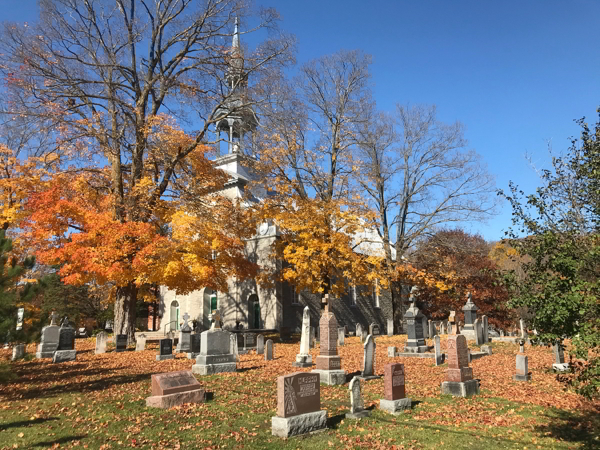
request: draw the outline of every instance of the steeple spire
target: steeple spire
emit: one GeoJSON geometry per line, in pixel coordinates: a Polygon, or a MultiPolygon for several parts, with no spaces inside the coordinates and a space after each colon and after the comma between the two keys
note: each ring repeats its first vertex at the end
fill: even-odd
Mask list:
{"type": "Polygon", "coordinates": [[[240,46],[239,41],[238,20],[238,18],[236,15],[235,20],[235,24],[233,37],[232,42],[232,47],[233,53],[237,51],[239,51],[240,46]]]}

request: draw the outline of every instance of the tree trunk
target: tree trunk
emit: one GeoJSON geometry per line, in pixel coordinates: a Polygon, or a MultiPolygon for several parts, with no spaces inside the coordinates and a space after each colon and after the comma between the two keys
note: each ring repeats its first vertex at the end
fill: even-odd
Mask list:
{"type": "Polygon", "coordinates": [[[401,292],[402,294],[402,286],[400,282],[396,281],[392,281],[390,284],[391,295],[392,301],[392,314],[394,325],[394,330],[398,330],[395,332],[404,332],[402,324],[403,322],[403,309],[402,304],[403,302],[401,292]]]}
{"type": "Polygon", "coordinates": [[[114,308],[114,334],[126,334],[128,337],[128,342],[132,344],[135,340],[136,305],[137,297],[137,288],[132,281],[128,285],[117,288],[116,297],[114,308]]]}

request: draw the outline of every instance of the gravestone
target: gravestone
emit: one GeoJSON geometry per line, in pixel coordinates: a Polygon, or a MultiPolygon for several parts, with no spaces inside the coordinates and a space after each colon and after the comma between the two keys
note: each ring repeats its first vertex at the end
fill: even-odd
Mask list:
{"type": "Polygon", "coordinates": [[[397,350],[395,346],[389,346],[387,347],[388,353],[388,357],[394,357],[396,356],[396,352],[397,350]]]}
{"type": "Polygon", "coordinates": [[[195,333],[190,335],[190,351],[186,355],[188,359],[194,359],[198,356],[200,352],[201,342],[201,335],[197,333],[195,333]]]}
{"type": "Polygon", "coordinates": [[[350,412],[346,413],[345,417],[351,419],[358,419],[369,416],[371,412],[364,409],[364,404],[361,393],[361,381],[358,377],[354,377],[349,384],[349,386],[351,405],[350,412]]]}
{"type": "Polygon", "coordinates": [[[363,329],[363,328],[361,324],[360,323],[356,323],[356,336],[360,337],[362,341],[363,329]]]}
{"type": "Polygon", "coordinates": [[[520,328],[521,338],[525,338],[526,333],[525,330],[525,324],[523,319],[520,319],[519,324],[520,324],[520,328]]]}
{"type": "Polygon", "coordinates": [[[315,336],[316,330],[315,332],[315,327],[311,326],[310,327],[310,343],[309,347],[312,348],[316,347],[315,346],[315,336]]]}
{"type": "Polygon", "coordinates": [[[257,336],[256,345],[256,354],[264,354],[264,344],[265,340],[264,339],[264,335],[260,334],[257,336]]]}
{"type": "Polygon", "coordinates": [[[344,328],[338,328],[338,346],[343,346],[345,343],[345,332],[344,328]]]}
{"type": "Polygon", "coordinates": [[[500,333],[500,337],[504,337],[505,335],[504,329],[503,331],[501,328],[500,333]]]}
{"type": "Polygon", "coordinates": [[[476,318],[477,320],[477,314],[476,312],[479,308],[473,303],[470,291],[467,296],[467,302],[462,309],[463,309],[465,321],[464,322],[464,326],[460,333],[465,336],[469,340],[476,340],[475,323],[476,318]]]}
{"type": "Polygon", "coordinates": [[[25,344],[17,344],[13,346],[12,358],[12,362],[19,359],[24,358],[25,354],[25,344]]]}
{"type": "Polygon", "coordinates": [[[520,353],[524,353],[525,351],[525,347],[524,349],[525,344],[525,340],[524,339],[520,339],[519,342],[519,349],[520,353]]]}
{"type": "MultiPolygon", "coordinates": [[[[236,372],[236,363],[235,356],[231,351],[231,333],[227,331],[222,330],[220,326],[220,312],[217,310],[209,315],[212,324],[210,329],[201,333],[201,346],[200,353],[196,358],[196,363],[192,367],[192,372],[196,374],[207,375],[224,372],[236,372]]],[[[245,339],[247,340],[250,333],[246,334],[245,339]]]]}
{"type": "Polygon", "coordinates": [[[389,413],[396,415],[411,408],[411,399],[405,397],[405,377],[404,364],[398,363],[388,364],[384,367],[384,398],[380,400],[380,409],[389,413]]]}
{"type": "Polygon", "coordinates": [[[434,335],[434,343],[435,361],[435,365],[437,366],[443,364],[445,359],[444,355],[441,351],[440,336],[436,335],[435,337],[434,335]]]}
{"type": "Polygon", "coordinates": [[[435,324],[432,320],[429,320],[428,323],[428,334],[429,338],[433,339],[433,337],[437,334],[435,324]]]}
{"type": "Polygon", "coordinates": [[[58,315],[53,311],[50,316],[51,321],[50,325],[47,325],[42,328],[40,344],[38,345],[36,353],[36,358],[52,358],[54,353],[58,349],[59,339],[59,331],[60,329],[56,322],[58,315]]]}
{"type": "Polygon", "coordinates": [[[475,343],[478,347],[484,343],[483,336],[483,329],[481,319],[477,318],[475,321],[474,325],[475,331],[475,343]]]}
{"type": "Polygon", "coordinates": [[[394,323],[392,319],[388,319],[387,322],[387,335],[389,336],[393,336],[394,334],[394,323]]]}
{"type": "Polygon", "coordinates": [[[552,366],[555,371],[560,372],[569,371],[569,363],[565,363],[563,346],[561,342],[557,341],[553,347],[553,351],[555,359],[555,363],[552,366]]]}
{"type": "Polygon", "coordinates": [[[348,326],[346,325],[342,328],[344,328],[344,335],[346,336],[350,335],[349,334],[348,326]]]}
{"type": "Polygon", "coordinates": [[[516,354],[516,372],[513,378],[516,381],[531,381],[531,376],[528,370],[528,356],[521,354],[516,354]]]}
{"type": "Polygon", "coordinates": [[[173,343],[172,339],[167,338],[159,340],[159,353],[156,357],[156,361],[161,361],[165,360],[174,359],[173,350],[173,343]]]}
{"type": "Polygon", "coordinates": [[[320,326],[320,352],[316,359],[316,368],[312,373],[320,373],[320,382],[330,385],[335,385],[344,384],[346,373],[341,367],[341,359],[338,355],[337,348],[337,331],[338,325],[335,315],[329,309],[328,295],[326,293],[325,298],[325,308],[321,316],[319,324],[320,326]]]}
{"type": "Polygon", "coordinates": [[[369,334],[372,336],[376,336],[380,335],[380,328],[378,324],[376,323],[372,323],[369,327],[369,334]]]}
{"type": "Polygon", "coordinates": [[[448,334],[457,334],[456,313],[455,311],[450,311],[449,317],[448,320],[448,334]]]}
{"type": "Polygon", "coordinates": [[[301,336],[300,351],[296,356],[296,360],[291,364],[296,367],[312,367],[312,357],[310,353],[310,311],[308,306],[306,306],[303,311],[303,316],[301,336]]]}
{"type": "Polygon", "coordinates": [[[360,378],[366,380],[370,379],[379,378],[379,377],[375,375],[375,361],[376,347],[375,340],[372,335],[368,335],[364,345],[363,354],[363,363],[362,370],[360,378]]]}
{"type": "Polygon", "coordinates": [[[152,396],[146,399],[146,406],[166,409],[186,403],[202,403],[205,399],[205,391],[193,375],[191,371],[180,371],[176,372],[154,374],[151,376],[152,384],[152,396]]]}
{"type": "Polygon", "coordinates": [[[95,354],[101,354],[106,352],[106,347],[107,343],[108,335],[106,332],[102,331],[96,335],[96,341],[95,354]]]}
{"type": "Polygon", "coordinates": [[[122,352],[126,351],[128,342],[128,336],[125,334],[120,334],[115,336],[116,345],[115,352],[122,352]]]}
{"type": "Polygon", "coordinates": [[[256,336],[258,336],[254,333],[243,333],[244,340],[243,341],[243,349],[246,351],[257,348],[256,347],[256,336]]]}
{"type": "Polygon", "coordinates": [[[419,353],[425,353],[428,349],[424,337],[423,323],[426,319],[425,317],[416,306],[414,300],[407,310],[404,316],[407,326],[407,338],[406,345],[404,348],[404,352],[419,353]]]}
{"type": "Polygon", "coordinates": [[[429,335],[428,322],[429,322],[426,316],[424,315],[422,315],[421,320],[422,324],[423,334],[424,339],[430,338],[431,336],[429,335]]]}
{"type": "Polygon", "coordinates": [[[59,330],[59,339],[57,351],[53,355],[53,363],[58,363],[68,361],[72,361],[76,359],[75,342],[75,329],[69,325],[68,318],[65,316],[59,330]]]}
{"type": "Polygon", "coordinates": [[[442,335],[446,334],[446,325],[445,321],[442,321],[440,325],[440,335],[442,335]]]}
{"type": "Polygon", "coordinates": [[[482,318],[483,343],[488,343],[489,341],[489,328],[488,319],[487,315],[483,315],[482,318]]]}
{"type": "Polygon", "coordinates": [[[270,339],[266,341],[266,343],[265,360],[273,360],[273,341],[270,339]]]}
{"type": "Polygon", "coordinates": [[[492,347],[488,345],[482,345],[480,349],[481,351],[487,353],[488,355],[492,355],[492,347]]]}
{"type": "Polygon", "coordinates": [[[442,394],[450,394],[454,396],[467,397],[479,393],[479,384],[477,380],[473,379],[473,372],[468,363],[469,357],[466,336],[462,335],[452,335],[448,337],[447,346],[448,368],[446,375],[446,380],[442,383],[441,388],[442,394]]]}
{"type": "Polygon", "coordinates": [[[230,351],[234,356],[236,362],[240,362],[239,353],[238,338],[238,334],[236,333],[231,333],[230,336],[230,351]]]}
{"type": "Polygon", "coordinates": [[[285,438],[315,431],[326,427],[327,410],[320,410],[320,375],[316,373],[299,372],[277,377],[277,416],[272,417],[272,435],[285,438]]]}
{"type": "Polygon", "coordinates": [[[176,352],[181,353],[191,353],[191,337],[192,329],[188,322],[190,318],[189,314],[186,312],[182,317],[184,321],[180,329],[179,335],[179,339],[178,344],[176,348],[176,352]]]}
{"type": "Polygon", "coordinates": [[[136,339],[136,346],[135,351],[143,351],[145,350],[146,342],[146,335],[144,334],[139,334],[136,339]]]}

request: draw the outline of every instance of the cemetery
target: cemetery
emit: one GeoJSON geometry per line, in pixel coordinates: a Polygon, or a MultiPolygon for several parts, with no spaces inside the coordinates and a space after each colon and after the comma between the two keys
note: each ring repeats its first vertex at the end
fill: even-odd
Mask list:
{"type": "Polygon", "coordinates": [[[378,7],[362,1],[178,0],[25,0],[3,2],[0,36],[0,344],[0,449],[179,450],[190,449],[475,450],[517,449],[600,450],[600,119],[596,35],[600,2],[563,2],[386,2],[378,7]],[[534,178],[515,161],[520,151],[534,178]],[[557,152],[546,135],[557,136],[557,152]]]}

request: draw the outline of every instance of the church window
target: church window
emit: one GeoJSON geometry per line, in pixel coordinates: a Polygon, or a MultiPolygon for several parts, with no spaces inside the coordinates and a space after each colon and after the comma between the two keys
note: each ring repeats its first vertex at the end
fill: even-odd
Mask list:
{"type": "Polygon", "coordinates": [[[375,281],[375,284],[373,288],[373,295],[374,307],[376,308],[380,308],[380,296],[378,290],[379,287],[378,280],[377,278],[375,281]]]}
{"type": "Polygon", "coordinates": [[[357,289],[356,285],[353,285],[351,291],[351,306],[356,306],[357,304],[357,289]]]}
{"type": "Polygon", "coordinates": [[[293,305],[299,305],[300,303],[300,295],[297,290],[297,288],[295,285],[291,285],[290,288],[290,293],[293,305]]]}

